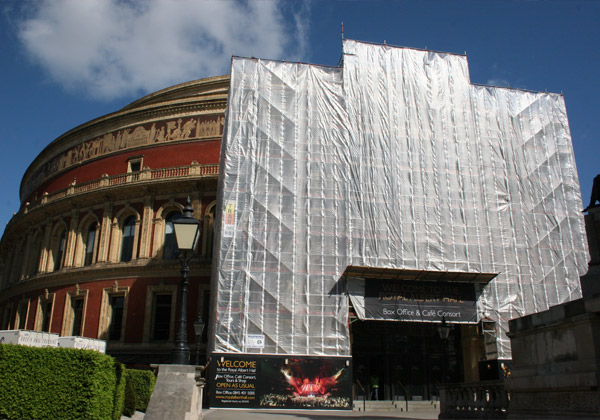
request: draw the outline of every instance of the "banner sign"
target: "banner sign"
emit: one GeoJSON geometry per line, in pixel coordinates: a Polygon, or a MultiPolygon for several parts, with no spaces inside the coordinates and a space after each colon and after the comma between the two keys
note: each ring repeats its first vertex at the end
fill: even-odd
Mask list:
{"type": "Polygon", "coordinates": [[[470,283],[421,281],[409,281],[386,279],[367,279],[365,281],[365,318],[370,319],[427,322],[441,322],[444,318],[449,322],[477,323],[475,286],[470,283]]]}
{"type": "Polygon", "coordinates": [[[223,230],[224,237],[233,237],[235,230],[236,224],[235,201],[227,201],[225,209],[224,226],[224,232],[223,230]]]}
{"type": "Polygon", "coordinates": [[[340,410],[352,410],[352,379],[351,358],[331,357],[241,355],[224,354],[213,354],[209,364],[208,379],[211,408],[331,409],[340,410]]]}

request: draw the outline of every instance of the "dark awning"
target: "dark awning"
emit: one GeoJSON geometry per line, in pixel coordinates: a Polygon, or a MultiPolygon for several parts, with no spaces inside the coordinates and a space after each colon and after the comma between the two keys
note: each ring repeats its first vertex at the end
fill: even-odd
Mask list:
{"type": "Polygon", "coordinates": [[[426,270],[404,269],[375,267],[353,266],[348,266],[343,275],[347,277],[352,277],[386,279],[429,281],[458,282],[486,284],[499,274],[497,273],[463,272],[433,271],[426,270]]]}

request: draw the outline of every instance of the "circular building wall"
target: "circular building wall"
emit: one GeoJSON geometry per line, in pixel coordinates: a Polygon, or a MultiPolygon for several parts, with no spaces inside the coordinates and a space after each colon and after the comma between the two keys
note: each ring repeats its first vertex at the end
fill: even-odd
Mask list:
{"type": "Polygon", "coordinates": [[[212,252],[212,230],[215,207],[220,146],[230,76],[219,76],[174,86],[146,96],[115,112],[76,127],[50,143],[29,166],[21,182],[21,207],[8,224],[0,244],[0,329],[26,329],[107,340],[107,351],[130,365],[167,362],[173,345],[181,262],[177,259],[171,222],[190,198],[196,219],[201,221],[202,233],[196,255],[191,265],[188,305],[188,338],[194,350],[193,360],[202,346],[195,346],[193,323],[199,316],[206,320],[210,316],[208,302],[212,252]]]}

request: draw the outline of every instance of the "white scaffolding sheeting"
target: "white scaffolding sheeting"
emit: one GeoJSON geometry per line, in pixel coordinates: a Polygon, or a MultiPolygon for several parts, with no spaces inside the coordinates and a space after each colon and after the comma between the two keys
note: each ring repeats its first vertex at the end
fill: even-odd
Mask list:
{"type": "Polygon", "coordinates": [[[341,69],[249,59],[233,59],[228,112],[222,151],[222,172],[219,201],[224,214],[230,208],[230,217],[221,219],[217,281],[216,351],[252,352],[288,354],[348,355],[347,297],[338,276],[346,267],[347,206],[338,202],[346,196],[348,160],[346,115],[343,105],[341,69]],[[248,334],[265,334],[264,349],[248,347],[248,334]]]}
{"type": "Polygon", "coordinates": [[[221,217],[217,217],[217,260],[213,277],[213,301],[217,310],[212,351],[283,354],[349,355],[348,311],[342,274],[348,265],[436,271],[499,273],[478,299],[478,318],[497,321],[499,358],[510,358],[510,343],[506,336],[508,320],[580,297],[579,276],[586,271],[588,257],[578,180],[563,96],[470,84],[466,56],[344,41],[344,69],[240,58],[233,59],[226,129],[222,146],[219,199],[221,217]],[[248,335],[265,335],[264,347],[248,346],[248,335]]]}

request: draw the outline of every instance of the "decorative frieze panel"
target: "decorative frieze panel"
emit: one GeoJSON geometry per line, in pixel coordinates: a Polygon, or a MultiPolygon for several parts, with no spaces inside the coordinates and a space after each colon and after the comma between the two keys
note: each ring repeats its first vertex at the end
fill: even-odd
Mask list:
{"type": "Polygon", "coordinates": [[[221,115],[198,117],[173,119],[144,124],[110,132],[104,135],[81,143],[52,158],[34,172],[26,183],[23,192],[25,198],[44,180],[58,172],[85,161],[100,157],[114,152],[173,141],[192,140],[222,136],[225,118],[221,115]]]}

